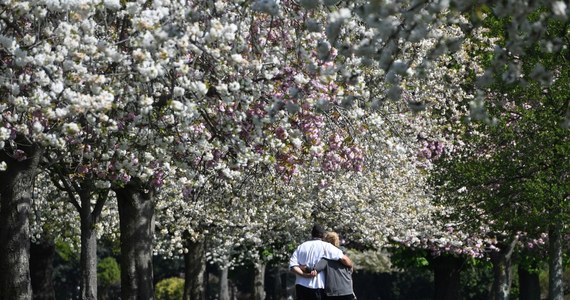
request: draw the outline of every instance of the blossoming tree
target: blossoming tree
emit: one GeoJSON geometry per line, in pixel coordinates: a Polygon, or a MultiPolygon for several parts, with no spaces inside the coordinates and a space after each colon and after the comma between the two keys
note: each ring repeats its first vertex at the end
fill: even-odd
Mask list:
{"type": "MultiPolygon", "coordinates": [[[[191,200],[210,201],[200,193],[216,191],[211,187],[229,186],[229,192],[245,179],[244,170],[268,168],[287,181],[302,172],[302,178],[325,178],[323,196],[311,209],[340,205],[330,201],[335,190],[347,196],[354,176],[322,177],[321,172],[362,171],[365,155],[378,160],[370,164],[366,176],[355,174],[365,185],[370,197],[388,197],[401,192],[424,203],[422,169],[410,161],[414,135],[426,143],[423,155],[437,154],[444,142],[433,138],[440,127],[418,121],[393,128],[396,133],[374,128],[371,147],[365,147],[366,122],[395,122],[410,115],[400,113],[403,108],[415,110],[440,105],[453,114],[456,81],[436,82],[441,74],[430,78],[442,53],[460,51],[463,38],[456,30],[470,34],[478,24],[482,5],[463,1],[416,2],[360,1],[347,3],[335,1],[154,1],[82,0],[74,1],[3,1],[0,5],[0,98],[0,147],[2,188],[0,195],[0,267],[12,275],[0,275],[0,298],[30,298],[28,262],[30,188],[37,169],[59,164],[71,167],[67,175],[89,179],[96,193],[116,192],[120,217],[124,298],[153,298],[152,253],[156,206],[181,205],[192,217],[201,210],[191,200]],[[429,46],[421,61],[413,61],[418,48],[414,42],[429,46]],[[379,114],[397,113],[395,119],[364,115],[380,107],[379,114]],[[386,193],[377,190],[377,180],[383,180],[394,188],[386,193]],[[390,163],[383,173],[381,162],[402,162],[402,169],[390,163]],[[473,11],[466,21],[455,12],[473,11]],[[404,99],[395,106],[388,102],[404,99]],[[433,86],[429,93],[422,88],[433,86]],[[180,186],[176,194],[173,184],[180,186]]],[[[495,6],[497,13],[515,12],[512,31],[522,28],[540,29],[543,21],[531,24],[525,17],[537,7],[524,5],[527,1],[515,1],[495,6]]],[[[518,55],[521,44],[537,42],[541,35],[512,35],[507,47],[497,49],[496,66],[518,55]]],[[[552,16],[566,22],[566,6],[560,1],[554,1],[545,12],[545,18],[552,16]]],[[[392,224],[400,239],[413,238],[414,234],[401,234],[400,230],[409,230],[422,214],[404,224],[392,224]]],[[[360,215],[367,199],[351,199],[353,212],[360,215]]],[[[92,207],[86,198],[83,209],[92,208],[87,217],[103,209],[102,201],[92,207]]],[[[517,64],[511,63],[503,78],[508,79],[517,74],[517,64]]],[[[560,51],[555,39],[544,40],[547,50],[560,51]]],[[[548,78],[549,71],[538,67],[533,77],[548,78]]],[[[485,87],[490,73],[481,74],[478,86],[485,87]]],[[[253,197],[238,197],[250,210],[253,197]]],[[[414,209],[408,203],[395,209],[403,213],[414,209]]],[[[315,187],[309,184],[302,192],[310,196],[315,187]]],[[[473,108],[481,108],[480,102],[474,101],[473,108]]],[[[375,243],[386,238],[377,235],[375,243]]]]}

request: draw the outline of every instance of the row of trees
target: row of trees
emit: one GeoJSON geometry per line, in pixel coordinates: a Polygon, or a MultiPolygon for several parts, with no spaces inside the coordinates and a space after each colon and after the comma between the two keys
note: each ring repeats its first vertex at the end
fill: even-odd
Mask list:
{"type": "MultiPolygon", "coordinates": [[[[0,299],[31,299],[29,258],[30,240],[39,243],[65,238],[75,240],[81,254],[81,299],[97,299],[97,239],[103,234],[120,238],[122,299],[154,298],[152,254],[183,255],[186,263],[185,298],[198,300],[203,294],[203,274],[206,261],[215,262],[224,270],[245,260],[255,261],[262,276],[265,263],[287,257],[293,245],[303,239],[309,225],[316,219],[343,233],[358,248],[381,248],[393,244],[461,255],[483,256],[491,244],[508,258],[510,241],[518,241],[522,233],[531,238],[552,229],[550,240],[563,233],[564,203],[568,197],[566,160],[568,149],[567,130],[558,125],[568,121],[566,66],[557,63],[568,54],[562,44],[567,32],[566,6],[560,1],[533,6],[521,0],[491,6],[460,1],[423,2],[253,1],[149,1],[123,2],[106,1],[4,1],[0,6],[1,97],[0,142],[0,270],[0,299]],[[513,220],[511,205],[507,215],[494,215],[511,203],[526,217],[513,220]],[[555,210],[555,223],[532,222],[555,210]],[[477,222],[459,223],[475,212],[477,222]],[[463,123],[464,117],[484,123],[463,123]]],[[[560,277],[560,255],[553,255],[553,279],[560,277]]],[[[263,298],[262,279],[255,294],[263,298]]],[[[554,286],[550,292],[556,296],[563,292],[554,286]]]]}

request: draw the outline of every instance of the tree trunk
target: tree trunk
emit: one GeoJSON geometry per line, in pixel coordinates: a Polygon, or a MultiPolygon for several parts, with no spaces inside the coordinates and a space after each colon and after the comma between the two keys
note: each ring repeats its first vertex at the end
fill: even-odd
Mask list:
{"type": "Polygon", "coordinates": [[[491,292],[492,299],[497,300],[508,300],[509,298],[512,281],[512,255],[519,238],[513,238],[513,240],[508,244],[501,245],[499,252],[494,252],[490,254],[493,267],[494,280],[492,285],[491,292]]]}
{"type": "Polygon", "coordinates": [[[549,232],[549,300],[564,300],[563,281],[563,270],[562,253],[562,249],[561,226],[557,224],[550,227],[549,232]]]}
{"type": "Polygon", "coordinates": [[[188,252],[184,255],[185,267],[185,273],[184,300],[197,300],[206,299],[205,290],[205,278],[206,264],[204,242],[203,240],[193,241],[187,239],[186,245],[188,252]]]}
{"type": "Polygon", "coordinates": [[[219,272],[220,270],[219,277],[220,275],[219,288],[219,299],[222,300],[230,300],[229,288],[228,277],[228,273],[229,269],[226,265],[222,267],[221,266],[219,272]]]}
{"type": "Polygon", "coordinates": [[[72,181],[66,173],[60,171],[53,174],[58,176],[59,181],[52,178],[52,180],[56,186],[67,193],[69,198],[69,202],[75,207],[79,214],[80,218],[81,239],[80,268],[81,275],[80,282],[80,298],[83,300],[97,300],[97,235],[95,225],[105,203],[107,198],[108,191],[98,194],[95,205],[91,205],[94,188],[92,184],[92,179],[86,178],[79,182],[72,181]],[[76,196],[79,196],[79,203],[76,196]]]}
{"type": "Polygon", "coordinates": [[[281,297],[285,298],[289,295],[289,291],[290,287],[288,285],[288,281],[287,279],[289,275],[289,270],[287,269],[275,268],[279,277],[277,279],[279,284],[277,287],[278,294],[277,294],[280,298],[278,299],[281,299],[281,297]]]}
{"type": "Polygon", "coordinates": [[[538,273],[534,272],[530,272],[525,268],[519,264],[518,270],[519,282],[519,300],[540,300],[540,286],[539,277],[538,273]]]}
{"type": "Polygon", "coordinates": [[[213,290],[212,291],[212,286],[210,285],[211,279],[211,274],[212,270],[206,266],[206,269],[204,273],[205,291],[205,298],[203,299],[210,299],[213,297],[215,297],[215,294],[213,290]]]}
{"type": "Polygon", "coordinates": [[[153,267],[152,258],[154,227],[154,204],[152,191],[145,192],[139,187],[132,184],[127,184],[126,186],[115,189],[117,195],[120,224],[121,260],[121,298],[127,300],[137,300],[141,299],[150,300],[154,299],[153,267]]]}
{"type": "Polygon", "coordinates": [[[463,298],[460,295],[460,281],[461,259],[453,256],[445,255],[435,257],[432,262],[434,273],[434,283],[435,287],[434,296],[434,300],[458,300],[463,298]]]}
{"type": "Polygon", "coordinates": [[[25,146],[20,145],[18,149],[24,151],[27,159],[17,160],[11,157],[6,153],[7,149],[0,151],[0,160],[7,163],[7,171],[0,171],[0,260],[0,300],[24,300],[32,298],[32,292],[29,263],[30,255],[30,245],[29,212],[31,204],[31,198],[32,184],[36,174],[41,154],[41,150],[37,145],[25,146]]]}
{"type": "Polygon", "coordinates": [[[53,273],[54,269],[53,264],[55,253],[55,246],[53,240],[43,240],[38,243],[32,243],[30,249],[30,266],[31,282],[34,300],[55,300],[55,292],[53,282],[53,273]]]}
{"type": "Polygon", "coordinates": [[[81,268],[80,293],[82,300],[97,300],[97,236],[94,224],[92,223],[90,204],[82,201],[81,224],[81,245],[80,264],[81,268]]]}
{"type": "Polygon", "coordinates": [[[262,261],[260,261],[255,264],[254,279],[254,283],[253,281],[254,286],[253,290],[254,294],[254,300],[265,300],[266,296],[265,287],[265,274],[266,264],[262,261]]]}

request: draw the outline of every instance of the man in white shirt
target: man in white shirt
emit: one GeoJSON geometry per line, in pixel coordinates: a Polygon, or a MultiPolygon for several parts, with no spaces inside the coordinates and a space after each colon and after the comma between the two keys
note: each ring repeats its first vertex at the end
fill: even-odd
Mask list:
{"type": "Polygon", "coordinates": [[[340,249],[329,243],[322,241],[325,234],[324,228],[315,223],[311,232],[312,239],[299,245],[292,255],[289,262],[289,267],[292,272],[296,274],[296,300],[317,300],[324,299],[325,276],[324,272],[317,272],[313,270],[309,273],[304,272],[302,267],[306,267],[311,270],[323,257],[330,260],[338,260],[348,268],[352,268],[352,262],[349,257],[344,254],[340,249]]]}

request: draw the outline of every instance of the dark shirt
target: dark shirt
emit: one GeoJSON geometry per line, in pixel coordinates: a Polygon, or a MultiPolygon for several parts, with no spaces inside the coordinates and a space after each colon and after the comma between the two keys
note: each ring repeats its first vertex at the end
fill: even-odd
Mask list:
{"type": "Polygon", "coordinates": [[[325,271],[325,291],[328,296],[336,296],[353,295],[353,285],[352,281],[351,270],[343,264],[338,260],[331,260],[323,258],[315,265],[314,269],[318,272],[325,271]]]}

